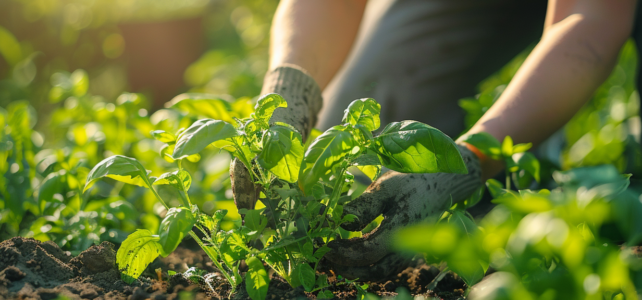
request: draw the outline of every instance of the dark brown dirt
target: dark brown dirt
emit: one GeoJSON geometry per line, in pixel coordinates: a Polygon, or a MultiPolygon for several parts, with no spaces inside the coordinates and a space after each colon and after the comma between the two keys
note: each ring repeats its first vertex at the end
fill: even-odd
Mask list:
{"type": "MultiPolygon", "coordinates": [[[[227,298],[231,286],[222,280],[209,259],[200,249],[196,251],[181,246],[172,254],[165,258],[157,259],[137,281],[130,285],[120,280],[120,275],[115,266],[116,252],[113,245],[107,242],[91,247],[76,257],[71,257],[70,253],[63,251],[54,243],[22,238],[14,238],[0,242],[0,299],[31,299],[42,300],[55,299],[63,296],[69,299],[183,299],[227,298]],[[184,271],[191,267],[196,267],[214,274],[210,283],[215,291],[210,291],[206,284],[192,284],[180,275],[167,276],[167,270],[184,271]],[[162,280],[158,281],[157,268],[163,269],[162,280]]],[[[383,296],[395,296],[399,288],[404,288],[412,294],[445,299],[457,299],[461,297],[465,288],[464,281],[449,273],[436,283],[432,282],[440,272],[435,266],[422,265],[416,268],[408,268],[387,282],[369,284],[367,292],[383,296]],[[428,290],[427,286],[433,286],[433,291],[428,290]]],[[[267,299],[317,299],[317,293],[307,293],[300,287],[294,290],[280,277],[272,275],[267,299]]],[[[335,299],[354,299],[358,295],[355,285],[338,282],[335,276],[331,276],[330,281],[333,285],[327,288],[335,294],[335,299]]],[[[232,299],[249,299],[242,283],[232,299]]]]}

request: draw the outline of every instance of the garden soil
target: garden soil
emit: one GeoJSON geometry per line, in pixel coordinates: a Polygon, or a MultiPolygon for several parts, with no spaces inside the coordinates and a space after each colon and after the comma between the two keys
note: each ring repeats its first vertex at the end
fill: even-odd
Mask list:
{"type": "MultiPolygon", "coordinates": [[[[180,275],[167,276],[167,270],[184,271],[189,267],[195,267],[216,274],[216,270],[202,250],[191,250],[191,245],[182,246],[166,258],[160,258],[150,265],[142,276],[130,286],[120,279],[120,274],[115,266],[116,250],[113,244],[106,242],[91,247],[75,258],[51,242],[42,242],[31,239],[17,237],[0,243],[0,299],[162,299],[187,299],[227,298],[231,286],[222,280],[210,280],[211,288],[205,283],[193,284],[180,275]],[[154,270],[158,268],[162,269],[160,279],[154,270]]],[[[413,295],[422,295],[427,298],[456,299],[461,298],[465,289],[463,281],[451,273],[438,277],[439,271],[435,266],[421,265],[415,268],[408,268],[389,281],[380,283],[369,283],[368,292],[383,296],[395,296],[401,287],[413,295]],[[427,290],[428,285],[434,290],[427,290]]],[[[272,275],[267,299],[316,299],[315,293],[307,293],[301,288],[293,289],[280,277],[272,275]]],[[[358,293],[353,286],[344,284],[329,287],[337,299],[355,299],[358,293]]],[[[250,299],[242,283],[232,299],[250,299]]],[[[330,277],[330,281],[336,281],[336,277],[330,277]]]]}

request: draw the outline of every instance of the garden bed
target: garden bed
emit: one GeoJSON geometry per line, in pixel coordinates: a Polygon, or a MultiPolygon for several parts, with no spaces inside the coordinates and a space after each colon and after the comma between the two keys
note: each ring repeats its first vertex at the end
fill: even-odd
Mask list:
{"type": "MultiPolygon", "coordinates": [[[[130,286],[120,279],[120,273],[115,266],[116,255],[115,246],[107,241],[93,246],[74,257],[51,242],[42,242],[32,239],[17,237],[0,243],[0,299],[54,299],[62,296],[72,299],[174,299],[186,293],[194,299],[213,298],[226,298],[230,287],[224,280],[215,280],[212,284],[214,291],[203,285],[192,284],[179,273],[168,278],[166,270],[185,271],[188,267],[195,267],[210,272],[216,273],[205,253],[200,250],[191,250],[189,246],[182,245],[170,256],[157,259],[138,280],[130,286]],[[162,269],[162,280],[158,280],[154,271],[157,267],[162,269]]],[[[447,274],[436,284],[431,282],[437,277],[439,271],[436,267],[423,264],[415,268],[408,268],[391,280],[380,283],[368,283],[368,292],[381,296],[396,296],[399,288],[404,288],[412,294],[445,299],[456,299],[461,297],[465,289],[463,281],[453,274],[447,274]],[[432,283],[434,291],[425,289],[432,283]]],[[[273,274],[267,299],[288,299],[301,298],[317,299],[315,294],[305,292],[302,287],[293,290],[284,280],[273,274]]],[[[333,285],[330,289],[337,299],[354,299],[358,292],[350,285],[333,285]]],[[[248,299],[243,283],[231,299],[248,299]]],[[[332,276],[329,283],[337,280],[332,276]]]]}

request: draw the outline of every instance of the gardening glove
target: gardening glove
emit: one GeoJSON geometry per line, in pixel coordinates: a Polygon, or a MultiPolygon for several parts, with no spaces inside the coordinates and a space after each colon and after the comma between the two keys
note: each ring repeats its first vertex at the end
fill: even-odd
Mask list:
{"type": "MultiPolygon", "coordinates": [[[[311,76],[298,66],[285,64],[269,71],[265,78],[261,94],[278,93],[287,101],[287,108],[279,108],[275,110],[270,120],[270,125],[281,122],[291,125],[301,133],[304,142],[315,124],[317,116],[323,104],[320,88],[311,76]]],[[[236,157],[230,164],[230,175],[234,201],[238,209],[254,209],[260,190],[254,187],[248,170],[236,157]]]]}
{"type": "Polygon", "coordinates": [[[444,211],[454,204],[464,200],[482,185],[480,161],[476,155],[463,145],[458,145],[469,174],[432,173],[428,174],[411,174],[389,171],[372,183],[362,195],[344,206],[344,214],[354,214],[358,218],[353,222],[342,224],[343,228],[350,231],[360,231],[382,213],[384,218],[379,227],[373,231],[359,238],[334,240],[327,245],[332,249],[325,255],[324,268],[350,279],[358,278],[364,281],[380,281],[394,276],[410,265],[414,258],[392,252],[391,245],[394,232],[398,229],[427,219],[435,222],[444,211]]]}

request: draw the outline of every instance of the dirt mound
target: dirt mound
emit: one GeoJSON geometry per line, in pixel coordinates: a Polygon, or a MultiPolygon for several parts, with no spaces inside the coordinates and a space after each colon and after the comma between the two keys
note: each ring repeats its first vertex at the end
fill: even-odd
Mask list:
{"type": "MultiPolygon", "coordinates": [[[[71,299],[164,299],[191,298],[198,299],[215,298],[226,299],[231,288],[224,280],[209,281],[213,291],[205,283],[193,284],[179,274],[168,278],[166,271],[169,269],[181,272],[192,266],[214,273],[217,271],[202,250],[194,250],[181,246],[172,255],[155,261],[140,278],[130,286],[120,279],[120,274],[115,265],[116,253],[113,243],[105,242],[91,247],[76,257],[71,257],[70,253],[61,250],[55,243],[17,237],[0,243],[0,299],[55,299],[61,296],[71,299]],[[163,280],[149,279],[156,277],[155,268],[163,269],[163,280]]],[[[452,299],[460,298],[466,285],[454,275],[440,276],[439,282],[433,282],[439,273],[438,269],[433,266],[422,265],[416,268],[408,268],[389,281],[381,283],[370,283],[366,291],[382,296],[395,296],[401,287],[411,294],[452,299]],[[433,291],[428,290],[427,286],[433,286],[433,291]]],[[[316,299],[316,293],[306,293],[302,288],[292,289],[286,281],[273,274],[267,299],[316,299]]],[[[347,284],[339,284],[327,288],[334,293],[336,299],[354,299],[358,295],[355,286],[347,284]]],[[[233,299],[249,299],[243,283],[237,289],[233,299]]],[[[337,283],[336,277],[331,276],[331,283],[337,283]]]]}
{"type": "Polygon", "coordinates": [[[115,267],[116,253],[112,244],[108,242],[104,242],[99,245],[91,247],[73,259],[69,253],[63,251],[54,243],[16,237],[0,243],[0,298],[31,299],[55,299],[60,295],[72,299],[92,299],[96,298],[109,299],[169,299],[174,298],[186,288],[182,286],[173,287],[172,291],[167,291],[169,283],[142,278],[130,286],[120,279],[120,274],[115,267]]]}

